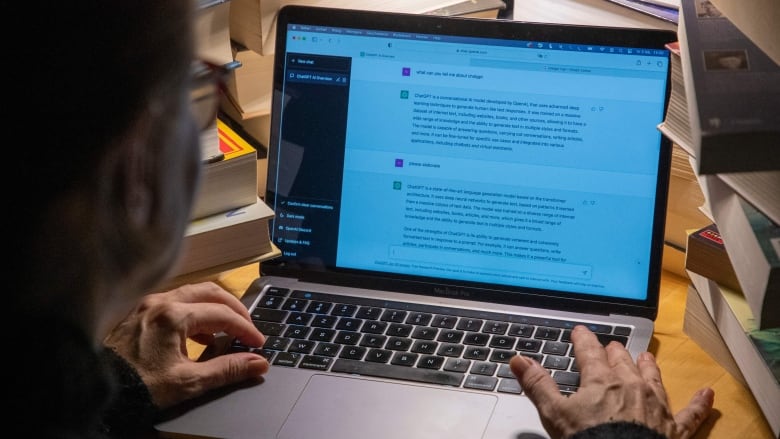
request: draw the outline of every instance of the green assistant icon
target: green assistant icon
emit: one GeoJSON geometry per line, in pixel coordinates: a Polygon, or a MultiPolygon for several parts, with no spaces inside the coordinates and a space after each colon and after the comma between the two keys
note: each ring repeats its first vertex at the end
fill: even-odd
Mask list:
{"type": "Polygon", "coordinates": [[[399,181],[394,181],[393,184],[393,189],[396,190],[401,190],[402,188],[402,183],[399,181]]]}
{"type": "Polygon", "coordinates": [[[409,91],[407,90],[401,90],[400,94],[400,98],[403,99],[408,99],[409,97],[409,91]]]}

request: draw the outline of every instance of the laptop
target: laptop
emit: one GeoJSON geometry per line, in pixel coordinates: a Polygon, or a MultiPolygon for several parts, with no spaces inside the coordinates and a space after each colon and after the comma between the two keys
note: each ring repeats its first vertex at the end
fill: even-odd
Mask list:
{"type": "Polygon", "coordinates": [[[569,336],[574,324],[586,324],[605,343],[618,339],[635,357],[649,346],[657,313],[671,146],[655,127],[663,120],[669,95],[670,55],[664,44],[677,40],[673,31],[621,29],[288,6],[278,15],[266,202],[276,211],[269,232],[283,256],[261,264],[260,275],[242,296],[256,324],[269,338],[261,350],[228,339],[206,350],[209,355],[235,349],[256,350],[273,364],[263,379],[211,394],[172,414],[156,427],[165,436],[298,439],[465,438],[510,439],[547,436],[536,411],[509,370],[507,361],[516,354],[531,356],[548,368],[564,394],[576,392],[580,379],[569,336]]]}

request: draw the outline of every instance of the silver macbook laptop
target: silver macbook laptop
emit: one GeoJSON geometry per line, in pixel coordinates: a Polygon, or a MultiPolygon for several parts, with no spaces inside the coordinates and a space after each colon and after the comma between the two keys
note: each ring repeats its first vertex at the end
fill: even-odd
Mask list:
{"type": "MultiPolygon", "coordinates": [[[[167,436],[304,439],[423,438],[511,439],[546,436],[536,412],[508,368],[508,359],[517,354],[531,356],[548,368],[564,394],[578,391],[579,374],[568,335],[576,323],[586,324],[604,341],[621,340],[634,356],[648,348],[657,311],[671,147],[655,127],[663,120],[669,92],[669,53],[663,45],[676,39],[674,32],[557,25],[295,7],[285,7],[278,18],[266,202],[277,212],[270,233],[284,255],[261,266],[261,274],[243,296],[256,324],[269,338],[260,352],[272,362],[271,370],[259,381],[211,394],[172,414],[156,427],[167,436]]],[[[208,348],[208,356],[232,349],[252,349],[235,340],[208,348]]]]}

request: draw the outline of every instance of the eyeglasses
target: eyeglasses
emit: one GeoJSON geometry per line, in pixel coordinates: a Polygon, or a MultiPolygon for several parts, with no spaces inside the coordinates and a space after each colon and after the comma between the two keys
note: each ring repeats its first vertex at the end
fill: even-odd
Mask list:
{"type": "Polygon", "coordinates": [[[215,64],[204,60],[197,60],[192,63],[191,72],[192,78],[190,95],[191,99],[190,105],[193,117],[199,129],[204,130],[215,123],[219,107],[219,101],[220,92],[224,92],[226,87],[225,82],[229,73],[242,64],[236,61],[222,65],[215,64]]]}

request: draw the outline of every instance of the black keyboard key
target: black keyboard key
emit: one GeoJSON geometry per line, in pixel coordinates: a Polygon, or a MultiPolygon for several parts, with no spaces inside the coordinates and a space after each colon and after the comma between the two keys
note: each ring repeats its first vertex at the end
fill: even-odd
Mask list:
{"type": "Polygon", "coordinates": [[[288,312],[276,309],[263,308],[257,307],[252,311],[251,317],[253,320],[273,322],[280,323],[286,319],[288,312]]]}
{"type": "Polygon", "coordinates": [[[392,350],[399,351],[405,351],[409,350],[413,340],[408,338],[402,337],[391,337],[388,341],[385,347],[392,350]]]}
{"type": "Polygon", "coordinates": [[[548,369],[567,370],[572,359],[569,357],[564,357],[552,355],[547,355],[543,363],[543,366],[548,369]]]}
{"type": "Polygon", "coordinates": [[[433,340],[436,336],[438,332],[438,329],[423,326],[419,326],[414,329],[411,336],[416,339],[433,340]]]}
{"type": "Polygon", "coordinates": [[[516,350],[526,352],[539,352],[542,345],[542,341],[538,340],[526,339],[519,339],[515,348],[516,350]]]}
{"type": "Polygon", "coordinates": [[[489,346],[493,348],[504,349],[513,349],[515,345],[517,340],[515,337],[498,335],[494,335],[490,341],[489,346]]]}
{"type": "Polygon", "coordinates": [[[505,322],[492,321],[488,321],[484,326],[482,331],[486,333],[501,335],[505,334],[508,330],[509,324],[505,322]]]}
{"type": "Polygon", "coordinates": [[[432,355],[425,355],[420,358],[418,365],[419,368],[434,369],[440,369],[444,362],[444,357],[432,355]]]}
{"type": "Polygon", "coordinates": [[[490,352],[490,348],[476,347],[466,347],[463,356],[464,358],[478,360],[486,360],[490,352]]]}
{"type": "Polygon", "coordinates": [[[367,348],[356,346],[344,346],[339,356],[341,358],[356,360],[362,360],[365,355],[367,351],[367,348]]]}
{"type": "Polygon", "coordinates": [[[489,360],[493,362],[500,363],[507,363],[516,355],[515,351],[504,350],[496,349],[491,354],[489,360]]]}
{"type": "Polygon", "coordinates": [[[468,375],[464,383],[463,388],[469,388],[492,391],[496,386],[498,382],[497,378],[488,376],[472,375],[468,375]]]}
{"type": "Polygon", "coordinates": [[[508,335],[529,338],[531,337],[534,331],[535,327],[531,325],[525,324],[512,324],[509,330],[508,335]]]}
{"type": "Polygon", "coordinates": [[[615,327],[613,332],[615,335],[626,336],[630,336],[631,334],[632,329],[629,327],[616,326],[618,327],[615,327]]]}
{"type": "Polygon", "coordinates": [[[413,312],[409,314],[409,315],[405,323],[415,325],[422,326],[426,326],[431,322],[432,318],[432,314],[426,313],[417,312],[413,312]]]}
{"type": "Polygon", "coordinates": [[[331,343],[318,343],[313,353],[316,355],[335,357],[338,353],[341,346],[337,344],[331,343]]]}
{"type": "Polygon", "coordinates": [[[546,341],[542,350],[542,353],[563,356],[567,355],[569,348],[570,344],[568,343],[552,341],[546,341]]]}
{"type": "Polygon", "coordinates": [[[305,355],[302,359],[299,366],[300,368],[320,370],[327,370],[327,369],[333,360],[331,357],[320,356],[314,355],[305,355]]]}
{"type": "Polygon", "coordinates": [[[497,392],[518,394],[522,393],[522,388],[517,380],[513,378],[502,378],[499,383],[497,390],[497,392]]]}
{"type": "Polygon", "coordinates": [[[449,357],[460,357],[465,348],[463,345],[447,343],[443,343],[437,352],[437,354],[449,357]]]}
{"type": "Polygon", "coordinates": [[[463,372],[463,373],[467,372],[471,365],[472,362],[473,361],[459,358],[448,358],[445,363],[443,369],[448,371],[457,372],[463,372]]]}
{"type": "Polygon", "coordinates": [[[298,363],[301,358],[302,358],[302,354],[297,353],[283,352],[279,352],[276,356],[273,363],[274,365],[278,365],[291,367],[295,367],[298,363]]]}
{"type": "Polygon", "coordinates": [[[282,307],[283,310],[294,311],[304,311],[308,303],[308,300],[288,298],[284,303],[282,307]]]}
{"type": "Polygon", "coordinates": [[[290,290],[286,288],[281,288],[272,286],[267,289],[265,293],[266,295],[277,296],[285,297],[289,294],[290,290]]]}
{"type": "Polygon", "coordinates": [[[297,338],[302,339],[306,338],[311,330],[310,327],[294,325],[289,325],[285,332],[283,336],[290,338],[297,338]]]}
{"type": "Polygon", "coordinates": [[[438,346],[438,343],[434,341],[415,341],[411,347],[411,351],[424,354],[431,354],[435,353],[438,346]]]}
{"type": "Polygon", "coordinates": [[[616,341],[626,346],[628,339],[628,337],[616,335],[597,333],[596,336],[603,346],[607,345],[612,341],[616,341]]]}
{"type": "Polygon", "coordinates": [[[408,337],[412,331],[413,327],[412,325],[396,323],[391,323],[387,329],[386,334],[390,336],[403,337],[408,337]]]}
{"type": "Polygon", "coordinates": [[[380,320],[388,322],[402,323],[406,320],[408,313],[407,311],[398,310],[390,309],[386,309],[383,313],[380,320]]]}
{"type": "Polygon", "coordinates": [[[391,359],[393,352],[389,350],[381,349],[370,349],[365,357],[365,361],[377,363],[387,363],[391,359]]]}
{"type": "Polygon", "coordinates": [[[332,311],[331,310],[331,315],[337,316],[348,317],[352,317],[355,313],[357,309],[357,305],[347,304],[343,304],[339,303],[341,304],[336,304],[332,311]]]}
{"type": "Polygon", "coordinates": [[[391,360],[391,364],[403,366],[413,366],[416,362],[420,354],[405,352],[396,352],[393,356],[391,360]]]}
{"type": "Polygon", "coordinates": [[[457,321],[457,317],[446,315],[435,315],[431,323],[431,326],[441,328],[445,328],[449,329],[454,328],[457,321]]]}
{"type": "Polygon", "coordinates": [[[306,312],[311,313],[320,314],[324,314],[328,313],[333,306],[333,304],[328,302],[317,301],[313,301],[306,307],[306,312]]]}
{"type": "Polygon", "coordinates": [[[496,363],[481,361],[474,363],[470,369],[470,373],[479,375],[492,376],[496,373],[498,366],[496,363]]]}
{"type": "Polygon", "coordinates": [[[262,333],[267,336],[276,336],[281,335],[286,327],[286,325],[280,323],[276,323],[260,321],[253,321],[256,328],[262,333]]]}
{"type": "Polygon", "coordinates": [[[467,331],[480,331],[485,320],[479,319],[465,318],[461,318],[457,325],[457,329],[467,331]]]}
{"type": "Polygon", "coordinates": [[[387,364],[337,359],[330,370],[333,372],[356,374],[385,378],[406,380],[425,383],[446,385],[459,387],[463,381],[464,374],[439,370],[432,370],[416,368],[411,368],[387,364]]]}
{"type": "Polygon", "coordinates": [[[496,375],[501,378],[510,378],[514,379],[516,378],[509,366],[509,364],[500,364],[496,375]]]}
{"type": "Polygon", "coordinates": [[[293,340],[288,348],[288,352],[292,352],[306,354],[311,353],[316,343],[312,341],[308,340],[299,340],[295,339],[297,340],[293,340]]]}
{"type": "Polygon", "coordinates": [[[340,330],[353,331],[358,331],[363,323],[363,320],[354,318],[341,318],[336,325],[336,329],[340,330]]]}
{"type": "Polygon", "coordinates": [[[257,307],[273,309],[277,309],[280,308],[285,299],[279,296],[270,296],[266,295],[259,301],[257,307]]]}
{"type": "Polygon", "coordinates": [[[315,328],[309,336],[309,340],[324,342],[330,342],[335,337],[336,331],[331,329],[323,328],[315,328]]]}
{"type": "Polygon", "coordinates": [[[462,339],[464,334],[462,331],[454,330],[442,330],[439,335],[437,340],[441,342],[450,343],[460,343],[462,339]]]}
{"type": "Polygon", "coordinates": [[[469,345],[486,346],[490,338],[490,335],[485,333],[470,332],[464,335],[463,343],[469,345]]]}
{"type": "Polygon", "coordinates": [[[313,316],[312,314],[299,312],[291,312],[288,317],[285,323],[289,324],[298,325],[308,325],[311,320],[312,320],[313,316]]]}
{"type": "Polygon", "coordinates": [[[387,337],[383,335],[371,334],[367,334],[363,336],[359,344],[361,346],[372,348],[380,348],[384,347],[387,337]]]}
{"type": "Polygon", "coordinates": [[[377,321],[366,321],[361,328],[361,332],[376,334],[383,334],[388,326],[387,322],[377,321]]]}
{"type": "Polygon", "coordinates": [[[286,350],[292,340],[282,337],[271,336],[273,337],[267,337],[263,348],[278,351],[282,351],[286,350]]]}
{"type": "Polygon", "coordinates": [[[557,384],[562,385],[574,386],[575,387],[579,386],[580,378],[580,374],[575,372],[561,371],[554,371],[553,378],[557,384]]]}
{"type": "Polygon", "coordinates": [[[339,331],[335,338],[333,342],[346,345],[355,345],[359,342],[361,335],[360,333],[349,331],[339,331]]]}
{"type": "Polygon", "coordinates": [[[311,325],[315,327],[328,328],[333,328],[337,320],[337,316],[327,315],[315,315],[313,321],[312,319],[311,325]]]}
{"type": "Polygon", "coordinates": [[[382,308],[366,306],[361,306],[358,311],[355,317],[357,318],[369,320],[377,320],[381,315],[383,311],[382,308]]]}
{"type": "Polygon", "coordinates": [[[560,329],[545,327],[538,327],[534,335],[534,339],[551,340],[557,340],[560,335],[561,331],[560,329]]]}

